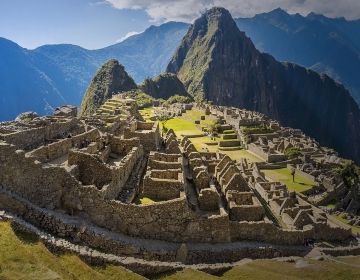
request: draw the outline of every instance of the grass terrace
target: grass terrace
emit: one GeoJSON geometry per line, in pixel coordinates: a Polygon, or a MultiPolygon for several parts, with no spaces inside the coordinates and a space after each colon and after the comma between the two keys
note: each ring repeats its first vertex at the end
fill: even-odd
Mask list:
{"type": "MultiPolygon", "coordinates": [[[[215,117],[211,116],[205,116],[205,120],[201,120],[201,116],[206,115],[203,111],[196,109],[185,112],[181,117],[176,117],[166,122],[166,127],[173,129],[180,139],[181,138],[186,135],[196,136],[190,138],[196,149],[200,152],[204,151],[215,152],[220,152],[226,154],[234,160],[239,160],[242,158],[246,158],[250,162],[259,162],[264,161],[255,155],[241,148],[237,139],[236,131],[232,130],[226,130],[221,134],[219,136],[212,139],[208,136],[207,137],[202,129],[204,127],[208,127],[215,122],[215,117]],[[200,120],[200,125],[195,123],[196,120],[200,120]],[[220,147],[219,142],[225,144],[220,147]],[[229,147],[226,147],[226,143],[230,143],[229,147]]],[[[146,113],[146,111],[142,111],[142,115],[146,113]]]]}
{"type": "MultiPolygon", "coordinates": [[[[79,257],[67,254],[59,255],[52,254],[36,237],[26,233],[15,233],[8,222],[0,222],[0,279],[13,280],[21,279],[38,280],[48,280],[69,279],[86,280],[90,279],[95,280],[115,280],[119,279],[138,280],[145,278],[134,273],[119,266],[110,265],[99,267],[90,266],[83,262],[79,257]]],[[[176,280],[196,279],[203,280],[209,280],[214,279],[231,280],[240,279],[253,280],[284,279],[285,274],[287,279],[325,279],[329,280],[348,279],[360,279],[360,257],[356,257],[341,257],[330,260],[319,261],[308,259],[300,259],[300,266],[295,262],[285,262],[269,260],[260,260],[239,262],[240,264],[219,276],[215,276],[195,270],[187,269],[176,272],[163,275],[154,276],[149,279],[176,280]]]]}
{"type": "Polygon", "coordinates": [[[317,184],[313,181],[297,173],[295,173],[295,182],[293,182],[291,172],[288,168],[283,168],[281,169],[267,170],[263,170],[266,176],[273,180],[274,181],[278,181],[286,185],[289,190],[291,191],[295,191],[299,193],[310,189],[317,184]]]}
{"type": "Polygon", "coordinates": [[[150,122],[152,117],[154,117],[154,108],[152,107],[147,107],[149,108],[144,108],[140,110],[139,111],[139,112],[146,122],[150,122]]]}
{"type": "Polygon", "coordinates": [[[209,275],[203,272],[188,269],[180,271],[170,275],[165,275],[155,279],[178,280],[191,280],[195,279],[200,280],[209,280],[213,279],[226,280],[262,280],[277,279],[298,280],[302,279],[334,280],[357,279],[360,277],[360,257],[339,257],[331,260],[318,261],[309,259],[301,259],[296,262],[295,260],[290,262],[284,262],[272,260],[265,260],[245,261],[241,264],[231,269],[220,276],[215,276],[209,275]]]}
{"type": "Polygon", "coordinates": [[[15,233],[8,222],[0,222],[0,279],[30,279],[38,280],[61,279],[81,279],[104,280],[127,279],[132,280],[144,278],[121,267],[112,265],[101,267],[91,267],[85,263],[77,256],[67,254],[61,255],[55,255],[48,251],[48,249],[32,235],[27,233],[15,233]]]}
{"type": "Polygon", "coordinates": [[[354,226],[350,225],[348,220],[344,218],[343,214],[338,215],[332,214],[334,215],[330,215],[340,222],[346,225],[351,227],[352,232],[355,234],[360,233],[360,227],[356,226],[354,226]]]}

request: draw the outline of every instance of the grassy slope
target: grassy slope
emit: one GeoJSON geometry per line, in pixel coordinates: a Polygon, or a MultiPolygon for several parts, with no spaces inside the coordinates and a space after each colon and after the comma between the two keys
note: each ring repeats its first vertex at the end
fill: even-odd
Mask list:
{"type": "Polygon", "coordinates": [[[46,247],[29,235],[21,234],[15,234],[8,222],[0,222],[0,280],[17,279],[35,280],[64,279],[90,279],[94,280],[117,279],[129,279],[134,280],[143,278],[134,273],[128,271],[123,268],[114,266],[109,266],[101,268],[97,268],[91,267],[81,261],[78,257],[70,255],[63,255],[57,256],[48,251],[46,247]]]}
{"type": "Polygon", "coordinates": [[[255,280],[286,279],[315,279],[320,280],[325,279],[329,280],[334,279],[338,280],[347,279],[359,279],[360,275],[359,261],[360,257],[353,257],[351,258],[339,258],[335,260],[339,262],[327,261],[308,261],[309,265],[305,267],[298,267],[293,263],[289,263],[266,260],[259,260],[233,268],[219,277],[208,275],[199,271],[186,270],[178,272],[169,276],[165,276],[158,279],[175,280],[191,280],[195,279],[206,280],[218,279],[229,280],[255,280]]]}
{"type": "Polygon", "coordinates": [[[305,191],[309,189],[316,184],[315,183],[315,182],[304,177],[296,173],[295,176],[295,182],[292,181],[292,177],[291,172],[290,170],[286,168],[281,168],[283,169],[265,170],[264,169],[265,175],[269,177],[275,181],[279,181],[287,185],[288,189],[293,191],[300,192],[305,191]]]}

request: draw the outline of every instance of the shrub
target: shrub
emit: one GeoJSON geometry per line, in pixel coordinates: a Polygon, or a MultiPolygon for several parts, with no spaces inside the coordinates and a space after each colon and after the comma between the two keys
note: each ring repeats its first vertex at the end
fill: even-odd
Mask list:
{"type": "Polygon", "coordinates": [[[246,137],[246,135],[255,134],[266,134],[273,133],[274,131],[274,130],[267,127],[263,125],[259,126],[247,127],[242,128],[242,132],[246,137]]]}
{"type": "Polygon", "coordinates": [[[187,104],[192,102],[191,98],[186,96],[176,95],[172,96],[168,99],[168,100],[163,103],[166,105],[170,105],[176,103],[183,103],[187,104]]]}
{"type": "Polygon", "coordinates": [[[343,178],[345,185],[349,188],[351,188],[356,185],[356,183],[359,179],[360,175],[359,168],[355,165],[353,161],[345,161],[343,165],[336,170],[339,175],[343,178]]]}
{"type": "Polygon", "coordinates": [[[284,153],[287,158],[289,159],[293,159],[299,157],[301,154],[300,150],[298,149],[300,148],[294,147],[290,147],[292,148],[287,148],[284,153]]]}

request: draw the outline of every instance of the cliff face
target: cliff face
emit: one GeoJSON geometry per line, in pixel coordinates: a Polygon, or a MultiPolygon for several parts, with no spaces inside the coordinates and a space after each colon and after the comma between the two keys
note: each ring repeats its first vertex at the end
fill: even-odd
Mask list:
{"type": "Polygon", "coordinates": [[[344,156],[360,162],[360,111],[357,105],[345,88],[328,77],[320,75],[297,65],[277,62],[272,56],[260,53],[249,39],[237,27],[229,12],[222,8],[213,8],[196,21],[190,28],[168,66],[167,71],[177,74],[191,95],[201,97],[220,105],[234,106],[258,111],[278,120],[284,125],[302,129],[306,133],[315,138],[323,145],[334,148],[344,156]]]}
{"type": "Polygon", "coordinates": [[[83,98],[80,109],[80,115],[82,116],[91,114],[95,112],[97,108],[98,108],[115,94],[127,91],[138,88],[134,81],[127,73],[122,65],[116,60],[110,60],[106,63],[98,70],[86,92],[83,98]]]}
{"type": "Polygon", "coordinates": [[[159,98],[166,99],[174,95],[189,96],[182,82],[178,78],[175,74],[169,73],[164,73],[152,79],[148,78],[144,82],[140,87],[141,90],[147,94],[155,98],[159,98]]]}

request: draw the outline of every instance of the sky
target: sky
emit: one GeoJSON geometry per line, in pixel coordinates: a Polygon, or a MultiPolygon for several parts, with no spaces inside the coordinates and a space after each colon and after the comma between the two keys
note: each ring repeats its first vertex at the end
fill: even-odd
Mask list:
{"type": "Polygon", "coordinates": [[[350,20],[360,18],[360,0],[0,0],[0,36],[11,40],[26,48],[32,49],[45,44],[69,43],[78,45],[90,49],[95,49],[114,44],[129,36],[143,31],[152,24],[159,24],[169,21],[180,21],[191,22],[205,10],[214,6],[221,6],[229,9],[234,17],[250,17],[263,12],[267,12],[279,7],[291,13],[299,13],[303,15],[313,12],[325,15],[329,17],[344,17],[350,20]]]}

